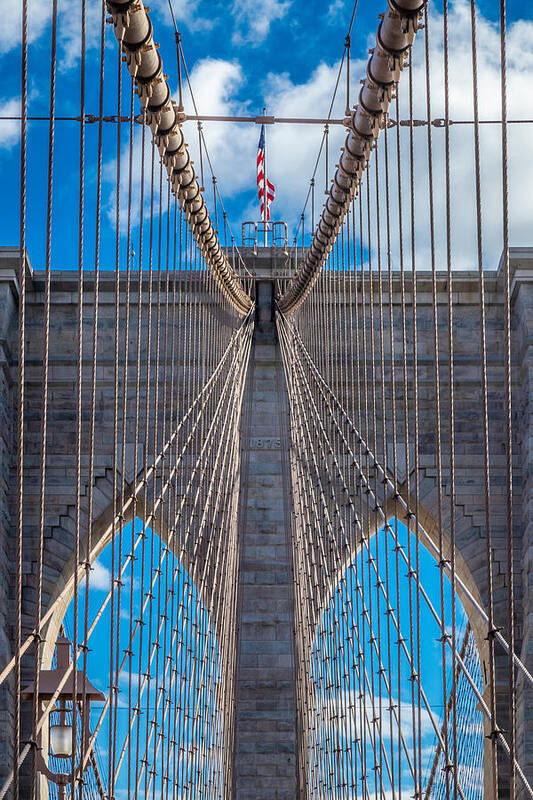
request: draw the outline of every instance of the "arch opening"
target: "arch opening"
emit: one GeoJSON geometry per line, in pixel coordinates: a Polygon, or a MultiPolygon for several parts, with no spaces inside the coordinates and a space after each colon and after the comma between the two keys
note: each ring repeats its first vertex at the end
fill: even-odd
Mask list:
{"type": "Polygon", "coordinates": [[[302,722],[307,729],[307,796],[387,798],[414,796],[434,800],[453,794],[454,775],[446,764],[457,763],[457,781],[466,800],[480,800],[485,796],[484,721],[478,702],[484,691],[483,665],[466,608],[428,549],[416,542],[416,536],[395,516],[362,546],[346,566],[319,617],[310,648],[308,702],[302,722]]]}
{"type": "MultiPolygon", "coordinates": [[[[224,689],[223,662],[213,611],[177,555],[159,535],[137,518],[124,526],[121,532],[105,545],[91,566],[88,589],[84,578],[67,607],[61,623],[67,638],[78,642],[79,670],[85,668],[90,681],[107,697],[105,702],[91,704],[90,731],[95,743],[88,755],[83,794],[87,797],[121,797],[175,796],[199,796],[209,791],[212,797],[223,797],[226,765],[224,756],[227,730],[222,711],[224,689]],[[87,640],[86,666],[81,644],[87,640]]],[[[66,772],[65,759],[50,756],[50,765],[55,772],[66,772]]],[[[57,787],[51,782],[41,787],[41,797],[57,797],[57,787]]],[[[78,756],[80,749],[81,711],[78,706],[76,717],[78,756]]],[[[68,722],[72,721],[72,702],[68,702],[68,722]]],[[[51,723],[56,722],[57,712],[51,712],[51,723]]]]}

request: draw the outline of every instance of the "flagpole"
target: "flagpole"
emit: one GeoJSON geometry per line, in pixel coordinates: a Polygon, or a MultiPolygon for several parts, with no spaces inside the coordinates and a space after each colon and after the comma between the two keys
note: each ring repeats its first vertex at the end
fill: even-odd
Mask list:
{"type": "MultiPolygon", "coordinates": [[[[266,159],[266,134],[265,127],[263,124],[263,131],[265,132],[264,139],[263,168],[264,195],[263,210],[264,234],[264,247],[267,247],[267,209],[268,205],[267,184],[266,159]]],[[[266,109],[264,106],[263,111],[263,117],[267,116],[266,115],[266,109]]]]}

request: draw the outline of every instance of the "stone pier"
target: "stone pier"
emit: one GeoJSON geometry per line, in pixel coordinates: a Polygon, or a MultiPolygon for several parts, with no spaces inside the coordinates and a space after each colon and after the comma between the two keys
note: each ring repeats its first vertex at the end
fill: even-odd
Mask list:
{"type": "Polygon", "coordinates": [[[257,286],[258,311],[244,403],[241,431],[242,466],[241,471],[239,643],[236,695],[235,800],[294,800],[297,796],[295,669],[293,649],[293,573],[290,534],[291,499],[288,460],[288,414],[283,367],[271,312],[273,284],[260,281],[257,286]]]}

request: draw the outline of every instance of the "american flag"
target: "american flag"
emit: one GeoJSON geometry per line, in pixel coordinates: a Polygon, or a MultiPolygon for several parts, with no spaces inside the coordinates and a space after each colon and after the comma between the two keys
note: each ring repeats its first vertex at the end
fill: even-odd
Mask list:
{"type": "MultiPolygon", "coordinates": [[[[257,179],[258,193],[260,205],[261,220],[265,219],[264,210],[265,172],[264,174],[265,162],[265,136],[264,125],[262,125],[257,154],[257,179]]],[[[275,187],[267,178],[266,182],[267,192],[266,215],[266,221],[270,220],[270,206],[275,197],[275,187]]]]}

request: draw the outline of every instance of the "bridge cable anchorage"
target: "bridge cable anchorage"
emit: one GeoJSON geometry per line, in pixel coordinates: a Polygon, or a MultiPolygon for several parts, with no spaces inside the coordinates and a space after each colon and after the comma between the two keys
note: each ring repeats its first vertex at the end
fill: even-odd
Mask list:
{"type": "Polygon", "coordinates": [[[313,236],[310,247],[289,288],[279,302],[279,308],[284,314],[293,312],[306,297],[317,278],[339,234],[341,224],[360,186],[361,180],[380,132],[385,127],[388,108],[393,97],[403,68],[408,58],[427,0],[389,0],[388,8],[381,18],[376,37],[376,47],[370,51],[366,77],[359,95],[359,102],[348,121],[349,129],[324,209],[313,236]]]}
{"type": "Polygon", "coordinates": [[[182,130],[182,115],[172,100],[170,87],[163,72],[163,62],[153,38],[153,28],[142,0],[128,0],[112,2],[108,0],[107,7],[112,19],[114,31],[129,72],[134,81],[142,109],[146,111],[146,122],[150,127],[171,184],[201,252],[219,284],[234,307],[243,315],[251,308],[252,302],[228,260],[218,240],[205,203],[182,130]]]}

